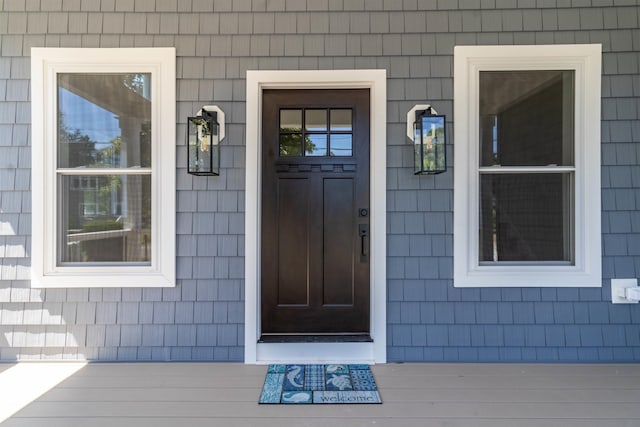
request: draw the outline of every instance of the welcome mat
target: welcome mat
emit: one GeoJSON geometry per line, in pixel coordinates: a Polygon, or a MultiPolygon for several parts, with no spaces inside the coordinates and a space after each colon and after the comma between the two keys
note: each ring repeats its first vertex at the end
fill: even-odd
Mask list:
{"type": "Polygon", "coordinates": [[[278,364],[269,365],[265,381],[259,401],[260,404],[367,404],[382,403],[373,375],[368,365],[352,364],[303,365],[297,364],[290,365],[278,364]]]}

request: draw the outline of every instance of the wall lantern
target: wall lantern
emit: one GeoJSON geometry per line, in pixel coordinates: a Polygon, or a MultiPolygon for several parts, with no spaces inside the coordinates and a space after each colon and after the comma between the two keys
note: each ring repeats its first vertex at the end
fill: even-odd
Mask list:
{"type": "Polygon", "coordinates": [[[446,150],[445,119],[445,115],[439,115],[430,105],[415,105],[407,114],[407,137],[414,142],[414,174],[438,174],[446,171],[446,150]]]}
{"type": "Polygon", "coordinates": [[[218,176],[220,173],[220,148],[219,143],[225,136],[225,114],[219,107],[215,106],[205,106],[197,113],[195,117],[188,117],[187,129],[188,173],[201,176],[218,176]]]}

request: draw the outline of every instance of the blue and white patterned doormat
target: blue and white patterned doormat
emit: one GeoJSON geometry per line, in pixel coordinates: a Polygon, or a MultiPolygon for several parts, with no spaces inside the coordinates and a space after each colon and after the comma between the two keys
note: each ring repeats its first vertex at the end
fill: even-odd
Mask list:
{"type": "Polygon", "coordinates": [[[295,364],[291,365],[277,364],[269,365],[265,381],[259,401],[260,404],[343,404],[382,403],[373,375],[368,365],[350,364],[306,365],[295,364]]]}

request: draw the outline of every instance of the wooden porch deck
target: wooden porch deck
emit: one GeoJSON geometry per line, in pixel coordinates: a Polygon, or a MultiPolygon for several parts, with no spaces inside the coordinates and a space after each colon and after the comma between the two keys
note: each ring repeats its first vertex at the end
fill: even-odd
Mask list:
{"type": "MultiPolygon", "coordinates": [[[[294,406],[257,404],[267,366],[213,363],[97,363],[88,365],[2,423],[2,427],[103,427],[108,426],[165,427],[258,426],[271,427],[340,425],[348,427],[363,426],[535,427],[593,427],[640,426],[640,364],[619,365],[527,364],[397,364],[377,365],[372,368],[384,401],[383,405],[310,405],[294,406]]],[[[0,371],[11,366],[3,365],[0,371]]]]}

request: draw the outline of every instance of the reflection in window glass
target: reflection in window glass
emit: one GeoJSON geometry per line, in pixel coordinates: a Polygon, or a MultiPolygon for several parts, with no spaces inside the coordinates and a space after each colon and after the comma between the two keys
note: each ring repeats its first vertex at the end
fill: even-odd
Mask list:
{"type": "Polygon", "coordinates": [[[332,132],[337,131],[343,131],[348,132],[352,130],[352,109],[332,109],[330,112],[330,128],[332,132]]]}
{"type": "Polygon", "coordinates": [[[61,225],[58,238],[60,246],[60,263],[91,262],[128,262],[149,264],[151,255],[151,175],[117,175],[63,175],[59,177],[60,200],[58,213],[61,225]]]}
{"type": "Polygon", "coordinates": [[[305,127],[306,131],[327,131],[327,111],[324,109],[306,109],[305,112],[305,127]]]}
{"type": "Polygon", "coordinates": [[[302,129],[302,110],[298,109],[294,110],[288,110],[284,109],[280,111],[280,132],[300,132],[302,129]]]}
{"type": "Polygon", "coordinates": [[[307,143],[306,144],[305,151],[307,156],[327,156],[327,134],[307,134],[306,139],[307,143]]]}
{"type": "Polygon", "coordinates": [[[58,172],[58,190],[59,196],[58,263],[95,263],[108,262],[149,264],[151,255],[151,177],[150,170],[133,174],[125,173],[129,168],[151,168],[151,74],[125,73],[120,74],[58,73],[57,78],[58,107],[57,112],[57,160],[59,169],[88,168],[100,168],[96,175],[80,175],[58,172]]]}
{"type": "Polygon", "coordinates": [[[573,174],[527,172],[518,174],[501,174],[497,168],[508,166],[524,167],[539,166],[574,166],[574,71],[540,70],[522,71],[479,71],[480,87],[479,95],[480,109],[480,167],[492,167],[480,175],[480,262],[530,262],[534,261],[573,262],[573,228],[574,216],[572,202],[573,174]]]}
{"type": "Polygon", "coordinates": [[[58,92],[58,167],[63,168],[92,167],[103,168],[151,167],[151,74],[106,74],[62,73],[57,76],[58,92]]]}
{"type": "Polygon", "coordinates": [[[572,173],[556,173],[552,174],[481,174],[480,189],[480,262],[515,261],[572,261],[572,204],[566,202],[572,191],[572,173]]]}
{"type": "Polygon", "coordinates": [[[483,71],[479,73],[480,83],[480,129],[481,166],[501,165],[506,166],[542,166],[553,165],[568,166],[574,164],[573,148],[574,144],[574,71],[534,70],[536,71],[483,71]]]}
{"type": "Polygon", "coordinates": [[[302,134],[280,134],[279,149],[280,155],[285,157],[290,156],[302,156],[302,134]]]}
{"type": "Polygon", "coordinates": [[[331,143],[330,156],[352,156],[352,134],[331,134],[331,143]]]}
{"type": "Polygon", "coordinates": [[[281,157],[302,156],[316,157],[327,156],[353,156],[353,130],[352,117],[353,113],[351,109],[322,109],[313,108],[309,109],[280,109],[279,126],[280,134],[279,139],[279,153],[281,157]]]}

